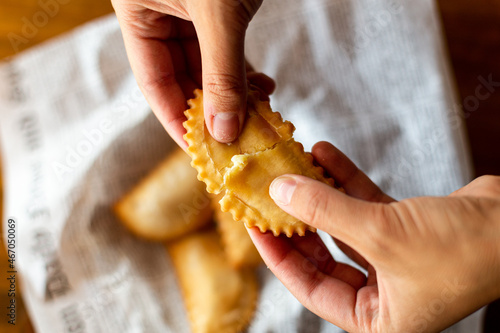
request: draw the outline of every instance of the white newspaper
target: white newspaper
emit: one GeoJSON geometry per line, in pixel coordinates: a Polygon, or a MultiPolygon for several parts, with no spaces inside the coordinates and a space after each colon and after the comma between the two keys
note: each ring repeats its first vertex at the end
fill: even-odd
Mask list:
{"type": "MultiPolygon", "coordinates": [[[[0,129],[6,202],[3,220],[5,230],[8,218],[15,220],[17,245],[15,267],[34,326],[40,333],[77,332],[189,332],[189,326],[172,267],[162,245],[141,241],[126,231],[111,212],[110,206],[176,146],[156,120],[138,89],[129,67],[116,17],[110,16],[95,21],[57,39],[24,52],[0,65],[0,129]]],[[[278,89],[272,98],[272,107],[297,126],[295,137],[309,149],[318,140],[327,140],[339,147],[388,193],[397,198],[421,195],[445,195],[470,181],[471,172],[459,110],[453,90],[434,1],[341,0],[266,0],[249,28],[246,48],[249,61],[276,80],[278,89]]],[[[305,309],[264,266],[260,271],[261,290],[257,312],[247,332],[313,333],[342,331],[305,309]]],[[[477,313],[446,332],[480,332],[480,313],[477,313]]],[[[435,309],[420,309],[408,323],[421,323],[436,317],[435,309]]],[[[338,250],[331,248],[338,258],[348,261],[338,250]]]]}

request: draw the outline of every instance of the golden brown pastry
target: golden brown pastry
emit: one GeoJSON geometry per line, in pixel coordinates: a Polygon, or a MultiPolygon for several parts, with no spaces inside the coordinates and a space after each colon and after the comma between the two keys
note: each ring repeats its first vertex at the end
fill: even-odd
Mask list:
{"type": "Polygon", "coordinates": [[[212,211],[209,196],[203,183],[197,180],[196,173],[190,165],[190,157],[179,148],[167,158],[135,187],[115,204],[114,211],[124,225],[136,235],[149,240],[160,241],[167,241],[176,238],[207,224],[211,221],[212,211]]]}
{"type": "Polygon", "coordinates": [[[233,333],[240,332],[250,321],[255,310],[258,293],[255,272],[251,270],[239,270],[232,267],[227,261],[220,244],[219,235],[214,231],[194,233],[168,245],[167,247],[176,271],[193,333],[233,333]]]}
{"type": "Polygon", "coordinates": [[[294,127],[290,122],[282,120],[280,114],[271,110],[269,102],[259,100],[259,91],[250,88],[248,96],[248,114],[240,137],[231,144],[219,143],[210,136],[204,122],[203,105],[203,94],[201,90],[195,90],[195,98],[188,101],[190,108],[185,113],[187,120],[184,125],[187,131],[184,137],[189,146],[187,151],[192,159],[191,165],[198,171],[198,179],[205,182],[210,193],[224,194],[220,202],[222,211],[229,211],[235,220],[242,221],[249,227],[257,226],[262,232],[271,231],[276,235],[283,233],[290,237],[293,233],[304,235],[306,230],[316,231],[315,229],[289,215],[279,208],[269,196],[269,186],[275,177],[288,173],[304,175],[333,186],[333,180],[324,176],[322,168],[314,166],[312,155],[304,153],[303,146],[292,138],[294,127]]]}
{"type": "Polygon", "coordinates": [[[255,267],[262,263],[261,257],[254,245],[243,223],[235,221],[229,212],[222,212],[217,202],[213,202],[216,209],[214,209],[214,220],[217,225],[217,230],[219,231],[224,251],[229,262],[234,268],[251,267],[255,267]]]}

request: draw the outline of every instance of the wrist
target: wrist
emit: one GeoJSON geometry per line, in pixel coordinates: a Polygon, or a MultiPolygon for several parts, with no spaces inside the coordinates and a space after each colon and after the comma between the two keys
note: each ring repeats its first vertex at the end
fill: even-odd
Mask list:
{"type": "Polygon", "coordinates": [[[494,242],[496,246],[496,255],[493,270],[495,271],[496,275],[496,281],[495,285],[496,289],[496,298],[500,300],[500,200],[497,200],[497,203],[493,219],[495,224],[495,234],[494,238],[497,240],[494,242]]]}
{"type": "Polygon", "coordinates": [[[471,217],[471,221],[474,228],[465,232],[474,239],[464,254],[462,259],[466,262],[465,266],[469,266],[469,275],[467,280],[470,284],[469,296],[471,301],[475,300],[478,304],[482,306],[500,298],[500,200],[484,197],[480,197],[477,202],[480,214],[471,217]]]}

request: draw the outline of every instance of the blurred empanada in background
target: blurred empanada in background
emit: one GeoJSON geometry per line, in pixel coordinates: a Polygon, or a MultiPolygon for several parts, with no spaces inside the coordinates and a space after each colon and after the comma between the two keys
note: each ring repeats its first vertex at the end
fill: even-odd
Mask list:
{"type": "Polygon", "coordinates": [[[256,275],[255,271],[251,269],[235,269],[227,260],[220,243],[220,238],[217,232],[213,230],[199,232],[186,236],[175,242],[167,244],[167,248],[173,262],[184,299],[193,333],[237,333],[244,329],[251,320],[257,303],[258,291],[256,275]]]}
{"type": "Polygon", "coordinates": [[[171,154],[138,184],[115,204],[114,212],[128,229],[141,238],[156,241],[167,241],[175,239],[207,224],[211,221],[212,209],[208,195],[202,182],[197,180],[197,172],[190,165],[190,158],[183,150],[179,149],[171,154]]]}
{"type": "Polygon", "coordinates": [[[251,267],[255,267],[264,262],[254,245],[248,233],[244,224],[238,221],[235,221],[230,213],[221,211],[218,202],[214,201],[214,220],[217,225],[217,230],[219,231],[225,255],[232,266],[236,268],[251,267]]]}

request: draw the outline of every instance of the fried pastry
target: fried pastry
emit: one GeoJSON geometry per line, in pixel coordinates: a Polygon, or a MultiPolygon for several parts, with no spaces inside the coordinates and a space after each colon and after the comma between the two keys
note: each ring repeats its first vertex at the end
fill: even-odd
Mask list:
{"type": "Polygon", "coordinates": [[[198,171],[198,178],[207,184],[207,191],[211,193],[223,193],[220,203],[222,211],[230,211],[236,221],[242,221],[249,227],[257,226],[262,232],[272,231],[275,236],[283,233],[290,237],[294,234],[304,235],[306,230],[316,231],[313,227],[309,226],[286,213],[275,204],[268,193],[271,182],[278,176],[288,173],[304,175],[334,186],[333,179],[325,177],[322,168],[314,165],[312,155],[305,153],[302,145],[292,138],[294,127],[289,121],[283,121],[280,114],[271,110],[269,102],[260,100],[258,91],[250,87],[248,96],[247,117],[239,138],[231,144],[219,143],[211,137],[204,123],[203,102],[203,94],[201,90],[195,90],[195,98],[188,101],[190,108],[185,113],[187,119],[184,123],[187,133],[183,136],[189,146],[187,150],[192,159],[191,165],[198,171]]]}
{"type": "Polygon", "coordinates": [[[205,190],[204,184],[197,179],[196,172],[190,165],[190,158],[183,150],[179,149],[168,157],[155,169],[135,187],[115,204],[114,211],[124,225],[136,235],[149,240],[160,241],[168,241],[183,235],[209,223],[212,215],[212,209],[208,195],[205,190]]]}
{"type": "Polygon", "coordinates": [[[227,262],[220,243],[219,235],[214,231],[198,232],[184,237],[177,241],[166,245],[177,273],[178,280],[185,302],[191,327],[194,333],[232,333],[241,332],[250,321],[255,310],[258,293],[255,271],[248,269],[239,270],[234,268],[227,262]]]}
{"type": "Polygon", "coordinates": [[[289,140],[292,136],[295,127],[289,122],[283,122],[280,114],[271,111],[269,104],[258,100],[258,93],[251,94],[248,99],[249,103],[248,114],[245,123],[244,129],[237,140],[230,144],[222,144],[213,139],[209,133],[204,123],[203,108],[203,92],[198,89],[194,91],[196,98],[188,101],[191,108],[185,112],[188,120],[183,124],[187,131],[184,138],[190,146],[187,151],[193,160],[192,164],[198,171],[198,178],[206,183],[208,192],[218,194],[223,188],[223,178],[226,171],[232,164],[231,159],[234,155],[253,153],[268,149],[278,142],[289,140]]]}
{"type": "Polygon", "coordinates": [[[235,221],[229,212],[222,212],[217,202],[213,202],[216,209],[214,209],[214,221],[216,222],[223,246],[224,252],[230,264],[235,268],[250,267],[255,267],[262,263],[261,257],[254,245],[243,223],[235,221]]]}

